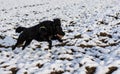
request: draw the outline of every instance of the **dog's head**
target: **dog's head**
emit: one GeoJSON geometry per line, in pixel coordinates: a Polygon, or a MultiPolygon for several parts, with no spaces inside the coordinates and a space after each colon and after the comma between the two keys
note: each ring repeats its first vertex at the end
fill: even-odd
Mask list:
{"type": "Polygon", "coordinates": [[[65,34],[65,31],[64,33],[61,26],[61,22],[59,18],[55,18],[57,19],[54,19],[55,29],[56,36],[60,38],[61,40],[62,38],[65,34]]]}

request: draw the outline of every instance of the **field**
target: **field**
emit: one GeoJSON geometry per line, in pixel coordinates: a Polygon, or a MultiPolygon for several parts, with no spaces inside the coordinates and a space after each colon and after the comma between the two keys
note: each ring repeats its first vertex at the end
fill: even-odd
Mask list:
{"type": "Polygon", "coordinates": [[[0,0],[0,73],[3,74],[120,74],[120,5],[119,0],[0,0]],[[16,42],[19,35],[18,33],[15,33],[15,29],[20,26],[26,27],[30,27],[36,25],[40,22],[46,20],[52,20],[55,18],[60,18],[61,20],[63,30],[66,34],[63,39],[63,43],[61,43],[57,41],[53,41],[53,45],[52,50],[48,49],[48,43],[46,42],[38,42],[34,40],[32,42],[25,50],[21,50],[21,47],[17,47],[13,52],[12,47],[16,42]]]}

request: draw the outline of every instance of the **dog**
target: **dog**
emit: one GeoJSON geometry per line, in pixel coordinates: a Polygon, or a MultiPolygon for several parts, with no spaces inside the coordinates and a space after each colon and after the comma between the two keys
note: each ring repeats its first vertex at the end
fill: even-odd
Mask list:
{"type": "Polygon", "coordinates": [[[15,45],[13,46],[12,50],[13,50],[19,45],[23,44],[24,43],[23,47],[22,48],[23,51],[27,45],[28,46],[31,42],[32,40],[43,41],[47,41],[49,44],[49,49],[51,49],[52,45],[52,40],[58,40],[60,42],[64,41],[62,39],[62,38],[65,34],[65,31],[64,33],[61,26],[61,22],[59,18],[55,18],[54,20],[53,18],[53,21],[48,20],[41,22],[38,24],[34,26],[28,28],[22,27],[20,27],[16,28],[16,32],[19,33],[20,33],[20,34],[15,45]]]}

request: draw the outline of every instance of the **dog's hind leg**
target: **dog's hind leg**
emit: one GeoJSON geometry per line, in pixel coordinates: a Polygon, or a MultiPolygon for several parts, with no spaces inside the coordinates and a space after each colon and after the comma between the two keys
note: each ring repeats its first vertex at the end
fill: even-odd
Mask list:
{"type": "Polygon", "coordinates": [[[23,51],[27,45],[28,46],[31,42],[32,40],[30,38],[28,41],[27,39],[22,49],[23,51]]]}
{"type": "Polygon", "coordinates": [[[18,44],[16,42],[15,46],[12,47],[12,51],[13,50],[17,47],[18,44]]]}
{"type": "Polygon", "coordinates": [[[22,41],[18,40],[16,44],[14,44],[16,45],[12,47],[12,50],[14,50],[17,46],[22,44],[24,41],[22,41]]]}
{"type": "Polygon", "coordinates": [[[22,33],[18,38],[17,43],[16,42],[15,46],[12,47],[12,51],[13,50],[18,46],[24,43],[25,39],[22,33]]]}

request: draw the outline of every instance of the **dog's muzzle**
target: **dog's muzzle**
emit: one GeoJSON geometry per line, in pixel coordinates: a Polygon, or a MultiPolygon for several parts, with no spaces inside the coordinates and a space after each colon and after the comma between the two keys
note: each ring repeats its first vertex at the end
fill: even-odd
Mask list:
{"type": "Polygon", "coordinates": [[[57,34],[58,35],[55,35],[61,39],[63,38],[63,35],[57,34]]]}
{"type": "Polygon", "coordinates": [[[63,31],[62,33],[58,33],[55,35],[58,39],[62,40],[63,36],[64,38],[65,33],[63,31]]]}

